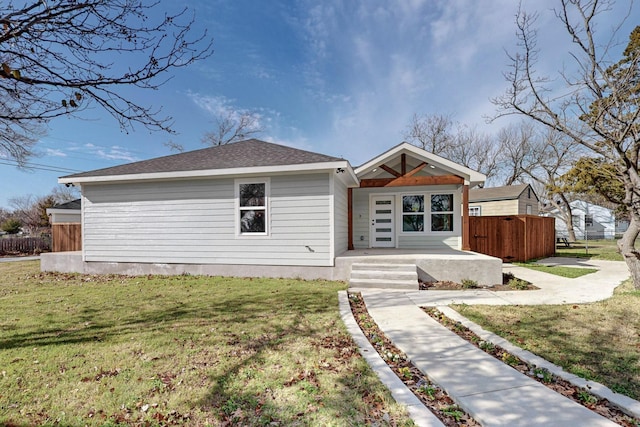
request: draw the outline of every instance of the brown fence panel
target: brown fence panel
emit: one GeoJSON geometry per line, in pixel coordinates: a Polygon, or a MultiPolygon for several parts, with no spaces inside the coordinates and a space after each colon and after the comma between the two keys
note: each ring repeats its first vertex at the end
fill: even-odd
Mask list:
{"type": "Polygon", "coordinates": [[[555,254],[556,243],[555,242],[555,218],[551,217],[525,216],[526,226],[526,242],[526,260],[546,257],[555,254]]]}
{"type": "Polygon", "coordinates": [[[497,257],[507,261],[525,261],[535,258],[539,258],[555,254],[555,225],[553,218],[540,217],[527,215],[512,216],[477,216],[470,217],[470,242],[471,250],[477,252],[497,257]]]}
{"type": "Polygon", "coordinates": [[[52,225],[52,252],[79,251],[82,249],[82,243],[81,224],[77,223],[61,223],[52,225]]]}
{"type": "Polygon", "coordinates": [[[50,238],[48,237],[18,237],[0,238],[0,255],[15,254],[37,254],[49,251],[51,247],[50,238]]]}

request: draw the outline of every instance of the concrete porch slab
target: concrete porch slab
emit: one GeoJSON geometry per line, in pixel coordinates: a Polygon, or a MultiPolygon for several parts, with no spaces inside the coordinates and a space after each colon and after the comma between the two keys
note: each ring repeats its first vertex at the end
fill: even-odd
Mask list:
{"type": "Polygon", "coordinates": [[[412,263],[416,265],[419,279],[426,282],[433,281],[449,281],[460,282],[464,279],[471,279],[483,286],[490,286],[502,283],[502,260],[486,255],[468,251],[462,251],[449,248],[443,248],[423,250],[377,248],[375,249],[362,249],[346,251],[335,258],[335,277],[344,280],[348,280],[351,273],[351,265],[361,263],[375,264],[412,263]]]}

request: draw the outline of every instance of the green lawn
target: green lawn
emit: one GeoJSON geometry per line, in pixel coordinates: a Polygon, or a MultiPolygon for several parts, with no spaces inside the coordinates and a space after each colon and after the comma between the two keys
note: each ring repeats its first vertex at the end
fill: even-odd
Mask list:
{"type": "Polygon", "coordinates": [[[577,241],[571,244],[570,248],[558,246],[557,245],[556,256],[561,256],[585,258],[601,260],[606,260],[623,261],[623,257],[618,253],[617,240],[611,239],[601,240],[577,241]]]}
{"type": "Polygon", "coordinates": [[[515,265],[520,266],[534,270],[552,274],[559,276],[570,278],[576,278],[599,271],[595,268],[568,267],[562,266],[550,266],[529,262],[527,263],[512,263],[515,265]]]}
{"type": "Polygon", "coordinates": [[[640,291],[635,291],[629,281],[617,288],[613,297],[604,301],[590,304],[574,305],[528,306],[453,306],[462,314],[485,328],[567,370],[582,377],[600,382],[612,389],[635,399],[640,399],[640,334],[640,291]]]}
{"type": "Polygon", "coordinates": [[[404,410],[395,403],[356,350],[339,317],[337,291],[346,287],[341,282],[195,277],[137,277],[40,274],[38,262],[0,263],[0,425],[30,426],[35,425],[219,425],[227,423],[246,425],[325,425],[343,426],[366,425],[412,425],[404,410]]]}

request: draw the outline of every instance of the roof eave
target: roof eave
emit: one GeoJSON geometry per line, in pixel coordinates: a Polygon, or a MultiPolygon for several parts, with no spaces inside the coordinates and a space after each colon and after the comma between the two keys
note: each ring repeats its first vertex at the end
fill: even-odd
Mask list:
{"type": "Polygon", "coordinates": [[[341,168],[348,172],[355,184],[359,182],[350,164],[345,160],[339,161],[303,164],[268,166],[202,170],[188,171],[155,172],[149,173],[115,175],[111,176],[106,175],[100,176],[71,176],[60,177],[57,181],[61,184],[88,184],[142,181],[164,180],[197,178],[218,177],[238,175],[244,175],[273,174],[287,172],[304,172],[328,170],[341,168]]]}

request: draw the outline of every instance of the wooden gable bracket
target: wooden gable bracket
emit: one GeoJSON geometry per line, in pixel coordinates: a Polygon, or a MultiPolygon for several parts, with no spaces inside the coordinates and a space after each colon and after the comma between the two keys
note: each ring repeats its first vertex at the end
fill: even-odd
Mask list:
{"type": "Polygon", "coordinates": [[[386,165],[382,164],[381,166],[380,164],[380,168],[384,170],[390,174],[396,177],[400,177],[403,175],[392,168],[386,165]]]}
{"type": "Polygon", "coordinates": [[[385,178],[363,179],[360,184],[360,188],[383,187],[410,186],[427,185],[462,184],[464,184],[464,179],[454,175],[432,176],[413,176],[427,166],[427,162],[422,162],[410,171],[400,174],[391,168],[385,165],[381,165],[380,167],[394,176],[394,178],[385,178]]]}

